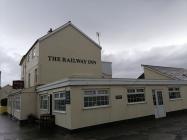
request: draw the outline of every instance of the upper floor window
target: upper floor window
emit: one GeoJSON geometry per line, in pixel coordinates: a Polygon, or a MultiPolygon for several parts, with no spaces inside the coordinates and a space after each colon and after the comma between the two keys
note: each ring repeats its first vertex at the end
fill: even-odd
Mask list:
{"type": "Polygon", "coordinates": [[[27,56],[27,62],[31,61],[30,60],[29,53],[27,56]]]}
{"type": "Polygon", "coordinates": [[[22,80],[24,80],[25,68],[24,63],[22,66],[22,80]]]}
{"type": "Polygon", "coordinates": [[[100,89],[101,90],[85,90],[84,93],[84,107],[95,107],[99,106],[97,107],[109,105],[109,95],[108,90],[104,90],[100,89]]]}
{"type": "Polygon", "coordinates": [[[36,68],[34,74],[35,72],[35,85],[37,85],[38,75],[37,69],[36,68]]]}
{"type": "Polygon", "coordinates": [[[135,88],[137,89],[131,88],[133,89],[127,89],[127,95],[128,103],[132,103],[145,102],[145,97],[144,88],[135,88]]]}
{"type": "Polygon", "coordinates": [[[36,48],[33,48],[32,51],[32,57],[33,59],[36,55],[36,48]]]}
{"type": "Polygon", "coordinates": [[[27,61],[28,63],[31,59],[31,52],[29,52],[27,56],[27,61]]]}
{"type": "Polygon", "coordinates": [[[31,74],[29,72],[28,77],[28,87],[32,86],[31,85],[31,74]]]}
{"type": "Polygon", "coordinates": [[[181,88],[175,87],[170,87],[168,88],[169,96],[170,99],[174,99],[181,98],[180,89],[181,88]]]}

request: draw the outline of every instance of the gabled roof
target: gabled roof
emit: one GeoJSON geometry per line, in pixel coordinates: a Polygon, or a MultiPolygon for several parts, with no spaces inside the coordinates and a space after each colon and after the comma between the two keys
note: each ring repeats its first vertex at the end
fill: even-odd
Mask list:
{"type": "Polygon", "coordinates": [[[68,22],[56,29],[49,33],[48,33],[45,35],[36,40],[29,50],[27,52],[22,58],[20,62],[20,66],[22,64],[24,59],[30,51],[35,45],[37,43],[43,40],[48,38],[49,37],[62,30],[69,26],[71,26],[81,34],[94,44],[99,48],[102,49],[102,47],[97,43],[89,37],[78,28],[74,25],[70,22],[72,21],[68,21],[68,22]]]}
{"type": "Polygon", "coordinates": [[[172,79],[177,80],[187,80],[187,69],[181,68],[170,67],[158,66],[146,65],[142,65],[142,66],[150,69],[156,72],[166,76],[172,79]]]}

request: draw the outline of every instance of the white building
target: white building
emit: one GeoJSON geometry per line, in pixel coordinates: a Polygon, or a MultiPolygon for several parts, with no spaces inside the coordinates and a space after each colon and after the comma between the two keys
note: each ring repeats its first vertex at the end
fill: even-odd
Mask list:
{"type": "Polygon", "coordinates": [[[182,110],[187,108],[187,91],[186,70],[174,68],[144,65],[144,74],[139,77],[145,79],[138,79],[112,78],[112,66],[111,62],[101,62],[101,47],[76,27],[70,22],[69,22],[37,40],[26,54],[21,60],[20,64],[22,68],[22,78],[25,84],[25,89],[14,92],[9,97],[8,113],[20,120],[26,120],[29,114],[33,114],[39,118],[42,114],[49,113],[55,115],[55,121],[56,125],[72,130],[84,127],[117,121],[147,116],[155,116],[155,118],[166,117],[167,112],[182,110]]]}

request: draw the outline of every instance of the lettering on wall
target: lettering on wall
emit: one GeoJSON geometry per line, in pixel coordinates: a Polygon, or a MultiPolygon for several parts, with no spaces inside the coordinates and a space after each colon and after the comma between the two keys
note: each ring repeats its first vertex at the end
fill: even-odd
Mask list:
{"type": "Polygon", "coordinates": [[[52,56],[48,56],[48,61],[54,62],[58,62],[71,63],[87,64],[96,64],[96,61],[94,60],[89,59],[85,59],[70,57],[72,58],[64,57],[60,57],[52,56]]]}

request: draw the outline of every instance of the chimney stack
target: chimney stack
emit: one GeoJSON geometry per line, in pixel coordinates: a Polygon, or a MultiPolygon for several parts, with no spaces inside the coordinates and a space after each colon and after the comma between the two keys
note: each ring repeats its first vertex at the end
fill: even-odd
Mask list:
{"type": "Polygon", "coordinates": [[[48,34],[52,32],[53,32],[52,28],[50,28],[48,32],[48,34]]]}

